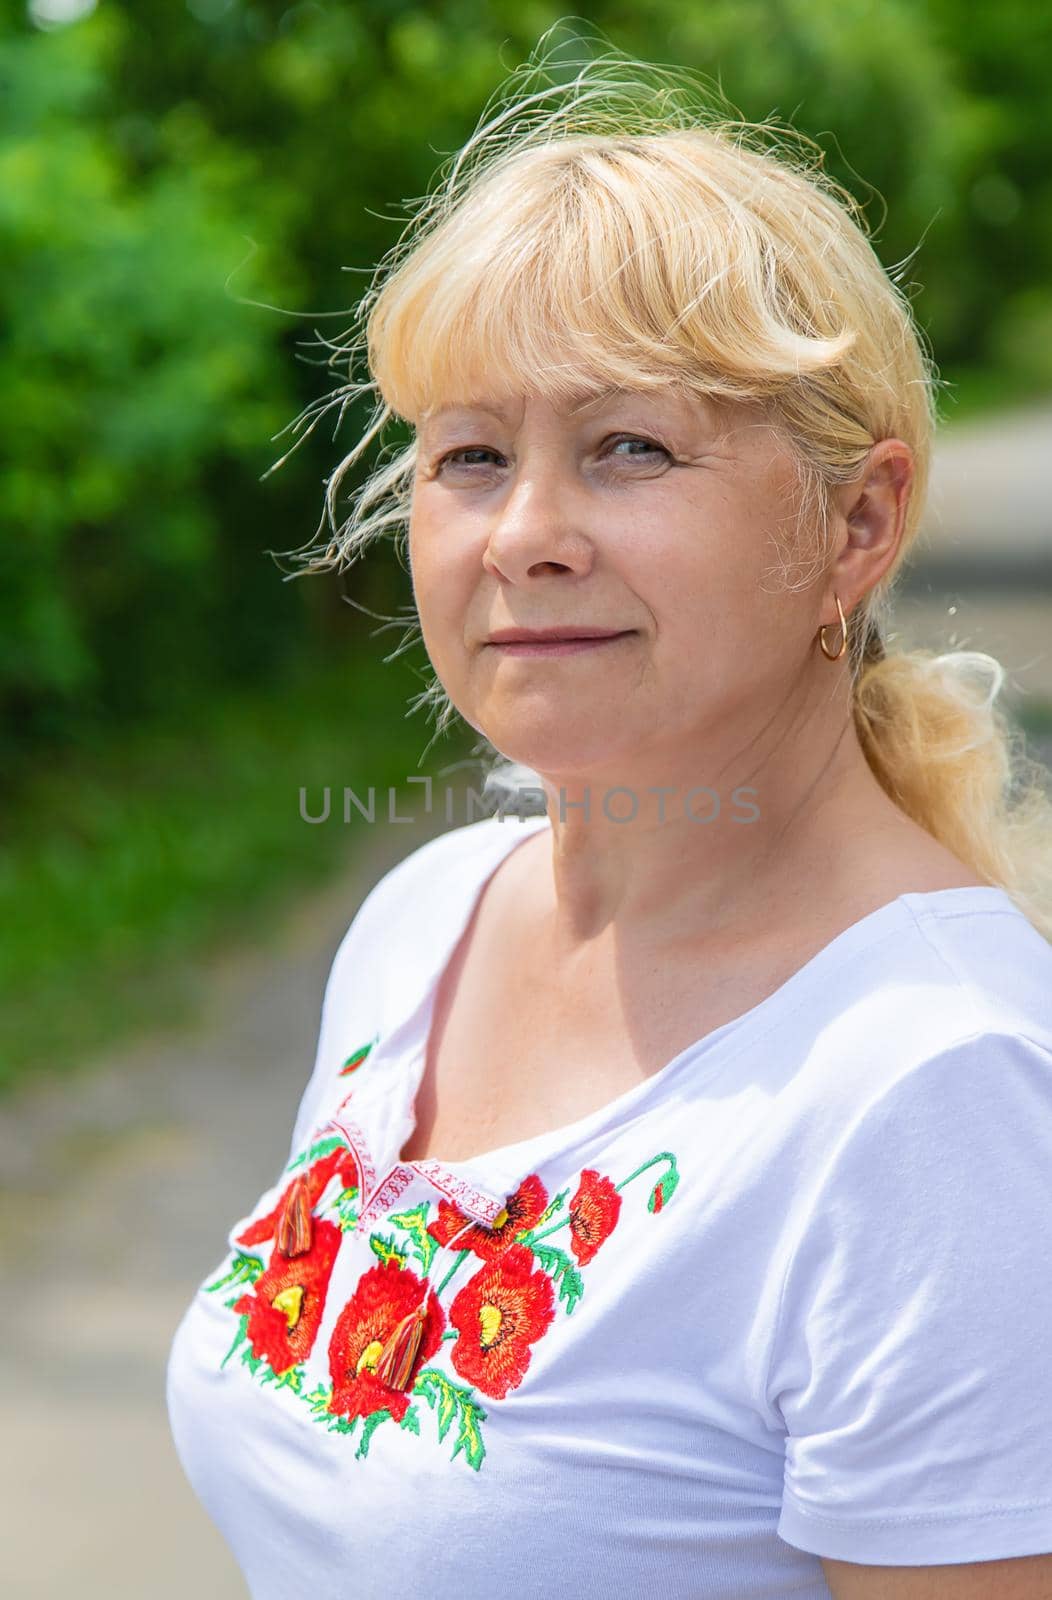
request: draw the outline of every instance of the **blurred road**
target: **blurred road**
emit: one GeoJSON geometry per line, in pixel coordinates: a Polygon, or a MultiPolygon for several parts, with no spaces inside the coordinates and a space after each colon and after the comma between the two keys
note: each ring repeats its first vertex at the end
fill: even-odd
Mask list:
{"type": "MultiPolygon", "coordinates": [[[[201,968],[202,1015],[194,1030],[148,1039],[0,1104],[0,1246],[4,1270],[7,1357],[0,1371],[5,1434],[0,1469],[5,1510],[4,1592],[24,1600],[186,1600],[244,1600],[245,1590],[230,1555],[188,1487],[169,1440],[162,1372],[173,1332],[196,1285],[222,1255],[226,1226],[268,1184],[285,1155],[294,1113],[313,1059],[323,985],[336,945],[365,892],[390,865],[447,823],[422,817],[411,826],[370,828],[357,864],[301,908],[274,935],[201,968]]],[[[929,525],[925,563],[900,603],[899,642],[990,649],[1008,666],[1010,696],[1052,695],[1052,452],[1052,412],[946,438],[936,476],[940,516],[929,525]]]]}
{"type": "Polygon", "coordinates": [[[5,1507],[2,1593],[16,1600],[180,1600],[244,1600],[247,1592],[231,1556],[188,1485],[169,1438],[163,1372],[172,1335],[194,1290],[225,1252],[225,1227],[269,1185],[285,1159],[295,1111],[313,1061],[324,982],[337,945],[363,896],[389,866],[447,824],[422,816],[410,826],[369,828],[357,865],[301,907],[273,936],[201,970],[202,1012],[197,1027],[179,1034],[147,1039],[0,1104],[0,1258],[3,1264],[6,1358],[0,1368],[4,1447],[0,1454],[0,1496],[5,1507]]]}
{"type": "Polygon", "coordinates": [[[1004,415],[996,424],[975,423],[947,429],[939,440],[934,459],[926,516],[899,594],[894,627],[896,647],[965,648],[989,652],[1006,667],[1005,704],[1018,711],[1034,700],[1052,703],[1052,402],[1044,406],[1004,415]]]}

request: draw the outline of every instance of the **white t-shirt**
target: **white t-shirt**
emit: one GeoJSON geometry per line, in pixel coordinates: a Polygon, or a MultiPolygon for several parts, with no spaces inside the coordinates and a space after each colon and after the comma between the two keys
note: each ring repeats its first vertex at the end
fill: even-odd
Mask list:
{"type": "Polygon", "coordinates": [[[326,989],[316,1063],[302,1100],[285,1172],[229,1231],[224,1254],[185,1312],[169,1355],[167,1404],[186,1474],[241,1564],[254,1600],[391,1600],[579,1597],[583,1600],[772,1600],[829,1596],[818,1556],[893,1566],[957,1563],[1052,1552],[1052,948],[1002,889],[978,886],[902,895],[847,928],[766,999],[681,1052],[659,1072],[575,1123],[465,1161],[402,1163],[437,984],[489,876],[516,844],[550,821],[489,817],[419,845],[368,894],[338,950],[326,989]],[[373,1371],[392,1329],[420,1303],[427,1313],[405,1390],[386,1386],[373,1371]],[[285,1257],[275,1245],[276,1214],[296,1174],[310,1170],[310,1248],[285,1257]]]}

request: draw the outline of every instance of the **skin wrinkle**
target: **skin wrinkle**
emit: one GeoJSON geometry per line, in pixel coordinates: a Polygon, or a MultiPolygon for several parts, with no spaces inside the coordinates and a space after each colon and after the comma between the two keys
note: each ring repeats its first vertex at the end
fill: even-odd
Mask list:
{"type": "MultiPolygon", "coordinates": [[[[555,403],[582,382],[662,394],[678,384],[739,406],[766,405],[796,455],[797,479],[766,533],[775,557],[761,584],[777,595],[806,594],[826,581],[837,559],[845,491],[861,479],[876,449],[904,442],[912,473],[896,555],[875,585],[855,584],[846,654],[854,688],[852,712],[868,765],[898,809],[986,880],[1002,883],[1045,935],[1052,938],[1052,885],[1047,864],[1048,801],[1043,776],[1013,739],[998,706],[974,701],[968,679],[975,650],[883,650],[896,581],[919,535],[944,384],[904,284],[913,255],[884,269],[866,207],[825,169],[823,151],[795,130],[680,105],[662,69],[638,99],[636,82],[606,79],[547,85],[486,116],[434,187],[416,199],[412,221],[379,263],[345,333],[320,341],[347,382],[294,419],[299,445],[328,413],[366,401],[368,418],[325,482],[324,512],[314,540],[287,554],[301,574],[344,570],[377,541],[390,539],[404,568],[417,443],[400,448],[401,424],[417,429],[424,410],[443,399],[530,387],[555,403]],[[353,487],[345,481],[379,441],[380,458],[353,487]],[[383,443],[389,425],[399,438],[392,455],[383,443]]],[[[433,670],[407,709],[426,711],[434,729],[424,755],[457,719],[457,709],[433,670]]],[[[425,643],[413,618],[386,620],[403,631],[398,654],[425,643]]]]}
{"type": "Polygon", "coordinates": [[[817,648],[818,626],[837,623],[833,590],[849,613],[894,559],[910,477],[910,451],[899,439],[875,445],[857,481],[838,490],[826,568],[809,588],[769,585],[771,529],[795,515],[796,460],[763,405],[701,403],[688,395],[606,389],[554,405],[534,391],[472,396],[474,405],[448,401],[423,424],[409,525],[410,566],[424,641],[440,682],[462,716],[506,755],[543,774],[553,816],[553,898],[549,921],[564,952],[601,935],[609,941],[711,939],[758,916],[798,926],[802,887],[824,874],[833,906],[890,897],[867,885],[857,841],[871,834],[873,863],[889,848],[942,862],[942,872],[968,871],[905,816],[878,787],[853,729],[847,661],[829,663],[817,648]],[[483,643],[491,628],[577,622],[634,629],[634,637],[600,651],[549,660],[503,657],[483,643]],[[716,787],[721,816],[711,827],[668,812],[662,824],[651,785],[716,787]],[[626,784],[639,799],[639,814],[629,826],[596,815],[604,789],[626,784]],[[753,828],[727,821],[734,786],[756,785],[762,820],[753,828]],[[558,788],[572,801],[593,793],[591,822],[573,810],[558,818],[558,788]],[[666,445],[674,459],[626,443],[632,437],[666,445]]]}

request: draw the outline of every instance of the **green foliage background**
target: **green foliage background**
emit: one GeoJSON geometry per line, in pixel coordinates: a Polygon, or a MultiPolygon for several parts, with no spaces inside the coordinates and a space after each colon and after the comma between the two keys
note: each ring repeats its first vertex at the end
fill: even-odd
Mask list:
{"type": "MultiPolygon", "coordinates": [[[[285,581],[267,550],[290,550],[316,535],[325,477],[353,440],[356,416],[348,411],[339,438],[321,427],[264,483],[261,475],[289,446],[288,423],[336,382],[318,353],[317,332],[341,332],[374,264],[405,226],[403,199],[424,194],[441,159],[464,142],[489,95],[564,11],[532,0],[301,0],[107,0],[61,27],[47,5],[2,0],[0,18],[0,393],[7,461],[0,477],[0,760],[10,834],[0,853],[0,887],[18,900],[39,817],[74,851],[108,851],[106,830],[83,820],[84,760],[122,772],[121,749],[176,721],[187,741],[208,739],[225,696],[271,696],[295,680],[302,713],[255,763],[257,796],[295,756],[299,734],[317,759],[310,705],[332,709],[332,672],[345,674],[350,725],[357,719],[352,681],[365,685],[389,746],[413,761],[429,739],[420,723],[391,737],[417,684],[411,662],[384,676],[366,665],[384,651],[344,594],[384,616],[409,602],[408,578],[391,552],[378,551],[345,576],[285,581]],[[311,697],[315,669],[328,687],[311,697]]],[[[824,146],[829,170],[867,204],[877,249],[888,266],[904,262],[916,310],[961,410],[1047,390],[1052,382],[1052,135],[1047,92],[1052,53],[1042,8],[1022,0],[977,9],[954,0],[636,0],[592,6],[576,21],[646,61],[684,64],[714,78],[744,117],[781,116],[824,146]]],[[[32,991],[33,939],[23,935],[0,977],[32,991]]],[[[248,849],[253,810],[237,787],[223,792],[248,849]]],[[[143,904],[165,894],[143,843],[143,904]]],[[[150,913],[126,926],[150,943],[150,913]]]]}
{"type": "MultiPolygon", "coordinates": [[[[282,450],[272,439],[332,378],[302,348],[364,289],[365,273],[396,236],[401,198],[424,193],[441,153],[457,148],[507,68],[522,61],[559,9],[497,0],[275,4],[217,0],[105,0],[73,25],[41,29],[13,4],[0,48],[0,313],[9,335],[0,354],[0,395],[10,462],[0,481],[5,627],[0,635],[0,694],[5,762],[42,740],[85,738],[87,720],[138,719],[231,681],[274,677],[332,621],[331,579],[284,583],[265,550],[304,542],[320,518],[320,481],[338,459],[332,437],[316,437],[264,485],[259,477],[282,450]]],[[[1039,7],[1018,1],[976,11],[952,0],[701,0],[639,0],[590,8],[588,15],[619,48],[709,73],[748,117],[779,113],[824,145],[830,170],[866,202],[886,265],[910,257],[917,309],[945,373],[994,367],[1011,388],[1052,378],[1052,122],[1047,116],[1048,32],[1039,7]]]]}

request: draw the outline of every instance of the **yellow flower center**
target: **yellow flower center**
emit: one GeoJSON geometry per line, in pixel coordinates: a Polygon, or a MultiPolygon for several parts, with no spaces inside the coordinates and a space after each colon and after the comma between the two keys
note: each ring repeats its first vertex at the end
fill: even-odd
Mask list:
{"type": "Polygon", "coordinates": [[[358,1361],[356,1368],[356,1373],[361,1373],[364,1369],[374,1371],[383,1349],[383,1342],[379,1340],[373,1340],[364,1349],[358,1361]]]}
{"type": "Polygon", "coordinates": [[[497,1337],[501,1326],[502,1314],[499,1308],[491,1303],[486,1302],[480,1308],[481,1345],[487,1348],[493,1344],[497,1337]]]}
{"type": "Polygon", "coordinates": [[[504,1226],[509,1220],[509,1215],[506,1208],[502,1208],[495,1218],[491,1226],[494,1231],[498,1230],[504,1226]]]}
{"type": "Polygon", "coordinates": [[[291,1285],[275,1296],[271,1303],[276,1310],[285,1314],[287,1321],[287,1332],[291,1333],[296,1326],[301,1316],[304,1291],[301,1285],[291,1285]]]}

